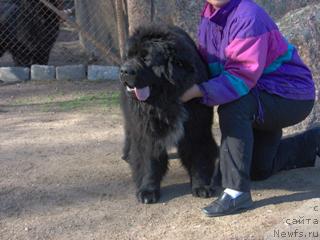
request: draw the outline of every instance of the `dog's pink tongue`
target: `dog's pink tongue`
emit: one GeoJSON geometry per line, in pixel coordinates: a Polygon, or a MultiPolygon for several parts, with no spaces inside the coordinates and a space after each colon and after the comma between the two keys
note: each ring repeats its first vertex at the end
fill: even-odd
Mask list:
{"type": "Polygon", "coordinates": [[[142,89],[134,88],[135,94],[138,99],[138,100],[143,101],[147,100],[150,95],[150,89],[147,85],[147,87],[141,88],[142,89]]]}

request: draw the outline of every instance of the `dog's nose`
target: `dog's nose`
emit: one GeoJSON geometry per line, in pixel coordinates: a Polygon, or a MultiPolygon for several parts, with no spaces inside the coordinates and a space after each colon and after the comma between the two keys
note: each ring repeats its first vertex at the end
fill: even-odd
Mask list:
{"type": "Polygon", "coordinates": [[[120,69],[120,74],[125,75],[132,75],[130,76],[136,75],[136,72],[134,68],[128,65],[122,65],[120,69]]]}

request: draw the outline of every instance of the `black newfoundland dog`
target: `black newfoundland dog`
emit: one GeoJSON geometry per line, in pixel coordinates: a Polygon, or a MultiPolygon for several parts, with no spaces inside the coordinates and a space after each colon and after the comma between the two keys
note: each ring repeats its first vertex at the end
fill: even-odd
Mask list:
{"type": "Polygon", "coordinates": [[[125,60],[121,67],[120,79],[122,96],[121,102],[125,123],[125,142],[123,158],[127,160],[131,166],[133,177],[137,187],[137,199],[143,203],[156,203],[160,196],[160,183],[168,168],[168,158],[167,149],[176,146],[183,165],[189,173],[193,195],[199,197],[210,197],[213,191],[210,186],[211,178],[214,168],[218,150],[211,131],[213,116],[213,109],[202,104],[196,99],[184,104],[179,101],[179,97],[192,85],[208,79],[208,68],[201,58],[193,41],[182,29],[172,26],[165,26],[151,25],[137,29],[128,42],[125,60]]]}
{"type": "MultiPolygon", "coordinates": [[[[7,51],[12,55],[15,65],[20,66],[29,66],[33,64],[47,64],[49,59],[50,52],[59,34],[60,18],[51,10],[38,0],[8,0],[0,3],[0,57],[7,51]]],[[[62,0],[49,0],[55,7],[62,8],[62,0]]]]}

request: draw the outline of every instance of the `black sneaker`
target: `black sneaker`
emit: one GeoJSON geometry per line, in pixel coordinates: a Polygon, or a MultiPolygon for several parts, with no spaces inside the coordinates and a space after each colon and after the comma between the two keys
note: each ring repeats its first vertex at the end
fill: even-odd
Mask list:
{"type": "Polygon", "coordinates": [[[306,130],[303,134],[305,136],[304,139],[304,147],[303,156],[300,157],[303,159],[305,159],[305,161],[301,161],[305,163],[306,167],[311,167],[315,166],[315,163],[317,156],[320,156],[320,127],[318,126],[306,130]],[[307,156],[310,155],[309,157],[307,156]],[[308,161],[309,159],[309,163],[308,161]]]}
{"type": "Polygon", "coordinates": [[[316,160],[317,156],[320,156],[320,127],[316,126],[305,131],[304,132],[293,135],[287,137],[282,140],[281,145],[282,146],[281,151],[278,151],[278,158],[279,170],[288,170],[296,168],[309,167],[314,167],[316,160]],[[283,161],[284,163],[282,168],[281,166],[283,161]]]}
{"type": "Polygon", "coordinates": [[[250,192],[245,192],[241,194],[241,195],[234,199],[229,195],[227,193],[223,192],[218,199],[212,202],[211,204],[201,210],[209,217],[214,217],[227,215],[236,213],[240,211],[240,210],[244,210],[248,209],[252,207],[253,203],[250,192]]]}

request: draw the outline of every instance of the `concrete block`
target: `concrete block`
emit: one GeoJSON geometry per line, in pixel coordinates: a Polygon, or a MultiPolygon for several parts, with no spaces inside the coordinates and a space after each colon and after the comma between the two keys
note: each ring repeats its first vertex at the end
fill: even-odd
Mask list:
{"type": "Polygon", "coordinates": [[[31,80],[55,80],[55,74],[56,76],[55,68],[54,66],[40,65],[32,65],[31,68],[31,80]]]}
{"type": "Polygon", "coordinates": [[[81,80],[86,79],[86,68],[84,65],[80,64],[81,65],[76,65],[60,66],[56,67],[56,79],[59,80],[81,80]]]}
{"type": "Polygon", "coordinates": [[[99,80],[118,80],[119,78],[119,67],[111,66],[92,65],[88,66],[88,80],[96,81],[99,80]]]}
{"type": "Polygon", "coordinates": [[[23,81],[30,80],[30,70],[29,68],[21,67],[0,67],[0,80],[4,82],[18,82],[23,81]]]}

